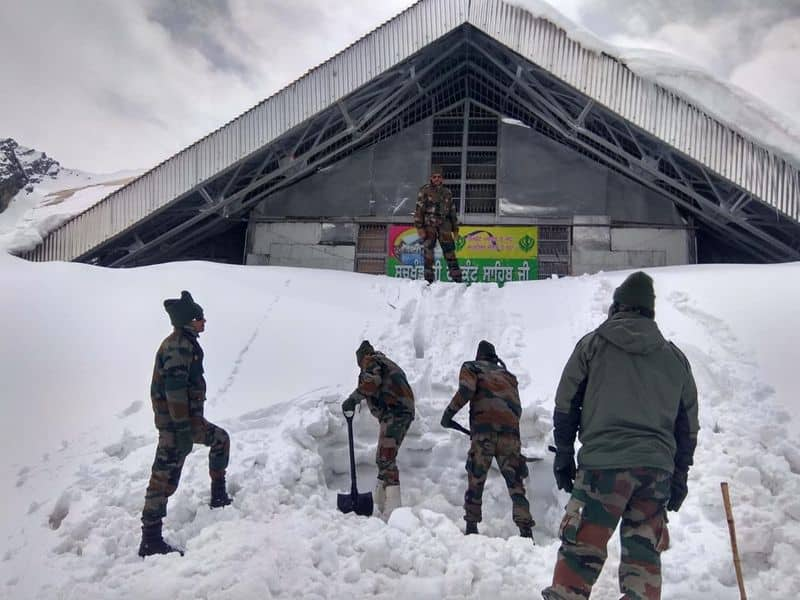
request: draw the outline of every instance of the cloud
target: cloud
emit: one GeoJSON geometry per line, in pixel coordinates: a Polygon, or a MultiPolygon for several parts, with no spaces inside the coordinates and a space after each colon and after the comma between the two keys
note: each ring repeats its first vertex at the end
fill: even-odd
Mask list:
{"type": "MultiPolygon", "coordinates": [[[[409,5],[411,0],[353,0],[346,2],[307,0],[128,0],[124,2],[92,2],[28,0],[21,2],[0,2],[0,22],[5,24],[0,46],[0,70],[3,92],[0,96],[0,137],[12,136],[24,145],[42,149],[66,166],[97,172],[152,167],[242,113],[340,51],[409,5]]],[[[729,80],[800,120],[800,91],[794,74],[800,0],[769,1],[737,0],[677,1],[633,0],[620,12],[616,0],[564,0],[552,3],[581,25],[613,43],[653,47],[681,54],[725,80],[729,80]]]]}
{"type": "Polygon", "coordinates": [[[800,17],[777,23],[764,37],[757,52],[750,59],[734,68],[730,75],[730,80],[744,89],[751,90],[758,90],[758,94],[768,103],[791,116],[800,124],[800,78],[797,74],[800,51],[800,17]]]}
{"type": "Polygon", "coordinates": [[[800,0],[783,0],[779,2],[768,0],[678,0],[667,3],[655,0],[629,0],[623,12],[618,10],[618,0],[579,0],[581,4],[576,11],[579,23],[617,46],[646,48],[669,52],[701,67],[723,81],[734,83],[772,107],[783,112],[795,121],[800,123],[800,84],[794,75],[800,43],[800,0]]]}
{"type": "Polygon", "coordinates": [[[0,49],[0,70],[4,92],[0,97],[0,137],[12,136],[23,144],[42,149],[68,167],[97,172],[152,167],[263,100],[404,8],[407,1],[355,2],[339,10],[334,3],[304,0],[294,2],[245,0],[185,2],[147,0],[87,3],[28,0],[22,3],[0,2],[0,22],[12,25],[5,27],[0,49]]]}

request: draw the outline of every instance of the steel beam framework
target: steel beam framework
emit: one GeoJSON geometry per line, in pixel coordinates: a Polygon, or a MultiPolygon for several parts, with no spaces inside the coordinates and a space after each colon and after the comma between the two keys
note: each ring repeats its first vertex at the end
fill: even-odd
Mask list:
{"type": "Polygon", "coordinates": [[[541,133],[664,195],[698,224],[761,261],[800,260],[800,225],[714,172],[643,131],[469,25],[465,25],[317,115],[148,218],[129,231],[80,257],[80,261],[113,266],[130,266],[180,258],[181,252],[247,219],[250,211],[264,198],[363,148],[374,144],[423,119],[466,100],[498,114],[517,118],[541,133]]]}

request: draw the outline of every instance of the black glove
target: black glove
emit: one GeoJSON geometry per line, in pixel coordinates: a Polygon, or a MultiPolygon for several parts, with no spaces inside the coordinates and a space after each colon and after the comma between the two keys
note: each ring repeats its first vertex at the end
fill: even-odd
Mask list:
{"type": "Polygon", "coordinates": [[[178,454],[185,456],[191,452],[193,444],[192,434],[190,426],[187,423],[186,425],[175,431],[175,443],[178,454]]]}
{"type": "Polygon", "coordinates": [[[574,458],[574,449],[570,448],[556,448],[550,445],[549,450],[556,453],[554,460],[553,471],[558,489],[562,489],[569,493],[573,491],[573,483],[575,479],[577,470],[574,458]]]}
{"type": "Polygon", "coordinates": [[[355,394],[351,394],[342,404],[342,412],[355,412],[355,407],[359,404],[361,399],[355,394]]]}
{"type": "Polygon", "coordinates": [[[667,510],[678,512],[688,493],[688,486],[687,482],[688,476],[688,472],[680,469],[676,469],[672,476],[670,487],[670,497],[667,506],[667,510]]]}
{"type": "Polygon", "coordinates": [[[445,428],[452,428],[454,422],[453,419],[454,414],[448,407],[442,415],[440,422],[441,426],[445,428]]]}

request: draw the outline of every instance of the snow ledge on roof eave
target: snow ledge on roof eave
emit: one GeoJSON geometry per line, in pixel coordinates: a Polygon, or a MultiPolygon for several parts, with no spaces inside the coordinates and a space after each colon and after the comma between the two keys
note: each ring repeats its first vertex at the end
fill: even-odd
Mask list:
{"type": "Polygon", "coordinates": [[[542,18],[563,30],[566,36],[588,51],[606,55],[629,68],[634,74],[673,93],[697,109],[754,144],[783,159],[794,169],[800,171],[800,123],[791,116],[772,107],[762,100],[732,83],[723,81],[701,67],[677,55],[650,49],[616,46],[603,40],[589,30],[573,22],[556,8],[542,0],[504,0],[509,4],[525,10],[535,18],[542,18]],[[679,85],[681,76],[689,80],[693,84],[679,85]]]}

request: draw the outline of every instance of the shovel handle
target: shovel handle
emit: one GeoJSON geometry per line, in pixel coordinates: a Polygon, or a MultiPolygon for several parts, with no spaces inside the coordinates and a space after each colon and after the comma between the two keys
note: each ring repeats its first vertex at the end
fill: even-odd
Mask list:
{"type": "Polygon", "coordinates": [[[356,498],[358,494],[357,490],[356,473],[354,449],[353,430],[352,426],[353,416],[353,412],[349,416],[345,413],[348,429],[348,434],[349,450],[351,473],[351,483],[352,481],[351,492],[353,498],[356,498]]]}

